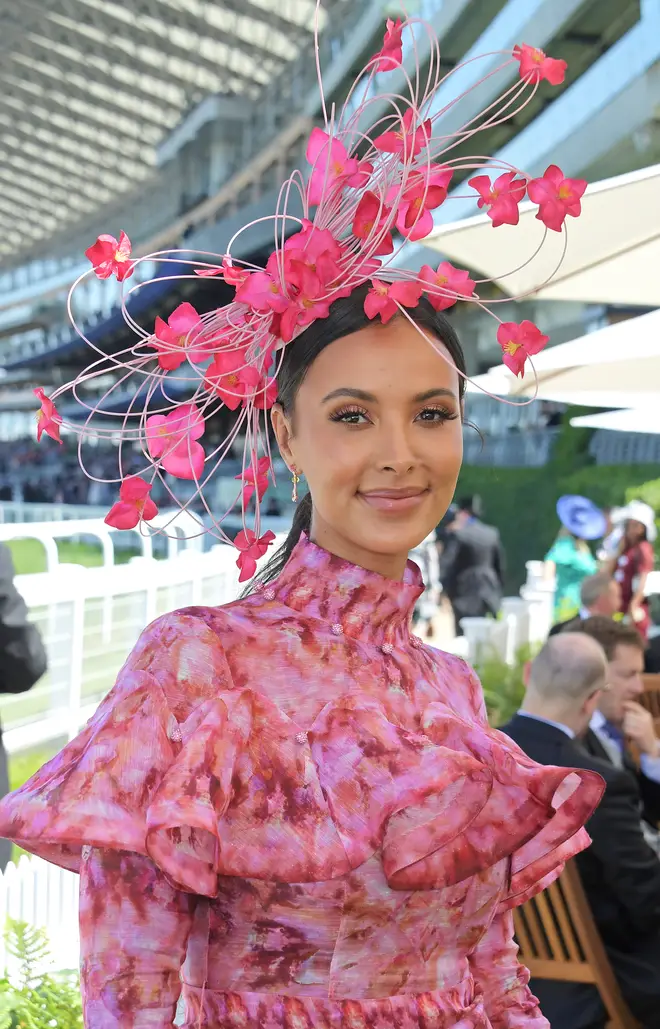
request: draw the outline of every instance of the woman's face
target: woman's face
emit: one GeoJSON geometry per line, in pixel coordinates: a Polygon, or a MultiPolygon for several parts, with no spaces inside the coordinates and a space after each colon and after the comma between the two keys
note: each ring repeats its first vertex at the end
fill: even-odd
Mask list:
{"type": "Polygon", "coordinates": [[[646,529],[643,523],[634,519],[630,519],[626,522],[625,529],[625,536],[627,541],[630,545],[634,545],[644,539],[646,535],[646,529]]]}
{"type": "Polygon", "coordinates": [[[453,497],[462,458],[462,424],[458,374],[405,319],[398,317],[386,325],[376,324],[332,343],[321,352],[307,372],[288,418],[277,406],[273,412],[273,423],[284,460],[307,479],[313,502],[312,537],[317,544],[357,564],[393,578],[401,578],[409,551],[423,540],[439,523],[453,497]]]}

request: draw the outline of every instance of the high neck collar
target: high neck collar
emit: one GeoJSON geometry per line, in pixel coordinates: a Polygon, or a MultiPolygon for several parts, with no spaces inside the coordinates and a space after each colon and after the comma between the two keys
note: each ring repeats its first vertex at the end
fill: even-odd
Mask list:
{"type": "Polygon", "coordinates": [[[410,639],[410,625],[415,604],[425,589],[421,574],[414,562],[408,561],[403,581],[393,580],[353,564],[315,545],[303,533],[279,577],[272,585],[272,589],[280,602],[290,608],[328,623],[334,632],[378,644],[402,645],[410,639]]]}

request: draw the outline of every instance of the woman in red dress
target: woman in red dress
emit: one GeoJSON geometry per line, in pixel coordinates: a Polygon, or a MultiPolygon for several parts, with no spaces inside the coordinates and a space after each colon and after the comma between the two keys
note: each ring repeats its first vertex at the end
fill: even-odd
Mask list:
{"type": "Polygon", "coordinates": [[[654,569],[654,553],[652,544],[657,534],[653,510],[647,505],[639,501],[633,501],[626,509],[627,516],[623,538],[621,542],[615,568],[615,579],[619,582],[621,589],[621,606],[620,611],[640,632],[646,640],[651,623],[648,600],[645,591],[648,574],[654,569]]]}

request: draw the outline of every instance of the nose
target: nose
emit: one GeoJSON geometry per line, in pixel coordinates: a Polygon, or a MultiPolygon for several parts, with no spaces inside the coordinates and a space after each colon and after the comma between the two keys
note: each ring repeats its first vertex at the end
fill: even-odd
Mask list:
{"type": "Polygon", "coordinates": [[[419,462],[414,450],[409,436],[408,425],[402,421],[392,419],[381,423],[377,444],[376,462],[381,470],[392,473],[398,476],[405,475],[414,469],[419,462]]]}
{"type": "Polygon", "coordinates": [[[644,691],[644,686],[640,675],[638,673],[631,682],[632,693],[636,696],[640,696],[644,691]]]}

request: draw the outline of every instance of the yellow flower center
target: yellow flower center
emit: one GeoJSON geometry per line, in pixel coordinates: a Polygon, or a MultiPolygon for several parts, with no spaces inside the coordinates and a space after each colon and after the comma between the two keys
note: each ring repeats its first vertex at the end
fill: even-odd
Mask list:
{"type": "Polygon", "coordinates": [[[436,278],[436,284],[442,286],[447,284],[449,279],[445,276],[437,273],[436,278]]]}
{"type": "Polygon", "coordinates": [[[116,250],[114,256],[115,262],[126,262],[128,259],[128,255],[120,250],[116,250]]]}
{"type": "Polygon", "coordinates": [[[227,384],[232,387],[237,386],[239,381],[238,377],[234,372],[226,377],[227,384]]]}
{"type": "Polygon", "coordinates": [[[569,199],[571,195],[571,190],[569,186],[564,184],[565,185],[561,185],[558,191],[558,195],[560,199],[565,200],[569,199]]]}
{"type": "Polygon", "coordinates": [[[532,59],[535,63],[540,64],[544,61],[545,57],[545,53],[541,50],[536,47],[532,52],[532,59]]]}
{"type": "Polygon", "coordinates": [[[517,343],[512,340],[508,340],[503,349],[505,353],[513,355],[521,348],[521,344],[517,343]]]}

